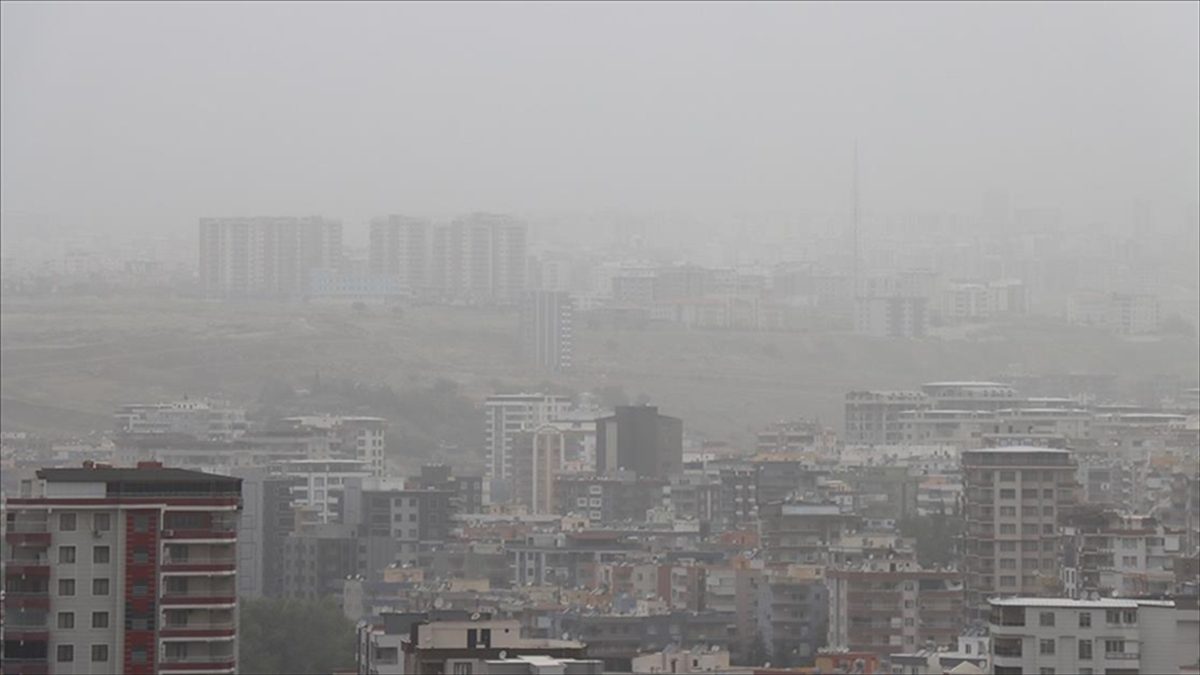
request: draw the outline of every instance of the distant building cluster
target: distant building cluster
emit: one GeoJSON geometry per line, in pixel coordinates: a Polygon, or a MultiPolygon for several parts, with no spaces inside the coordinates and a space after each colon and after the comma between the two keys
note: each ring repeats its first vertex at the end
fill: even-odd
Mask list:
{"type": "Polygon", "coordinates": [[[907,391],[847,392],[845,427],[839,432],[810,419],[783,420],[756,430],[752,448],[700,445],[685,434],[685,421],[646,404],[602,409],[588,401],[542,392],[497,393],[483,400],[482,474],[435,463],[402,475],[389,460],[385,418],[318,414],[255,420],[235,403],[200,399],[120,406],[104,443],[55,446],[21,433],[4,436],[4,672],[59,672],[74,662],[94,669],[171,671],[236,672],[239,598],[334,598],[357,627],[356,664],[360,673],[776,672],[799,667],[831,672],[1185,672],[1200,659],[1194,636],[1200,624],[1200,390],[1184,391],[1154,410],[1105,402],[1080,379],[1054,397],[1020,393],[1066,383],[942,380],[907,391]]]}

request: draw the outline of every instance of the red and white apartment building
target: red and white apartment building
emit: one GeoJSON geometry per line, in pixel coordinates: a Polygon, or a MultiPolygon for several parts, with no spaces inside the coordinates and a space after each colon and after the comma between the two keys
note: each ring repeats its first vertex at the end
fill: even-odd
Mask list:
{"type": "Polygon", "coordinates": [[[237,672],[236,532],[241,500],[241,479],[161,466],[158,462],[141,462],[134,468],[118,468],[86,461],[81,468],[53,468],[36,471],[36,479],[21,481],[19,494],[6,500],[4,521],[3,674],[112,673],[176,675],[237,672]]]}

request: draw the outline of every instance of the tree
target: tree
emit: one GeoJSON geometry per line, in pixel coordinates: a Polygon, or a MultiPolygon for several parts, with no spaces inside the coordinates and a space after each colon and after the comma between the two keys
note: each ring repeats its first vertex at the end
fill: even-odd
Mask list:
{"type": "Polygon", "coordinates": [[[264,599],[241,601],[239,628],[239,672],[248,675],[279,673],[312,674],[327,674],[337,669],[353,668],[355,664],[355,626],[331,599],[316,600],[264,599]]]}

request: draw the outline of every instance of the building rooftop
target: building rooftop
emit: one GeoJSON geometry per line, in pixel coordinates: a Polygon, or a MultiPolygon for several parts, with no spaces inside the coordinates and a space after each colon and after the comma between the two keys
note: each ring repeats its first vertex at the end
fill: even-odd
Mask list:
{"type": "Polygon", "coordinates": [[[101,465],[84,466],[79,468],[51,468],[39,469],[36,473],[37,477],[51,482],[85,482],[89,483],[104,482],[172,483],[187,482],[201,482],[233,486],[241,483],[241,479],[232,477],[176,468],[165,468],[157,463],[143,463],[136,467],[112,467],[101,465]]]}
{"type": "Polygon", "coordinates": [[[1133,609],[1138,607],[1139,603],[1133,600],[1110,598],[1106,598],[1091,600],[1081,600],[1066,598],[1052,598],[1014,597],[1014,598],[989,599],[989,605],[1005,607],[1031,607],[1087,609],[1133,609]]]}

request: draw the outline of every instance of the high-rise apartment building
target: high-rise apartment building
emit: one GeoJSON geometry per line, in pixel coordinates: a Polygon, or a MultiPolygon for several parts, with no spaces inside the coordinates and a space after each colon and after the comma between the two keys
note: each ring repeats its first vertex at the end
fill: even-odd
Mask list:
{"type": "Polygon", "coordinates": [[[1059,594],[1061,555],[1059,548],[1059,525],[1076,501],[1075,462],[1069,450],[1024,446],[1014,446],[964,451],[961,456],[964,491],[964,562],[965,608],[968,618],[982,620],[988,617],[988,598],[1014,596],[1043,596],[1059,594]]]}
{"type": "Polygon", "coordinates": [[[597,420],[597,472],[602,474],[623,469],[632,471],[641,477],[664,479],[682,470],[682,419],[660,415],[656,406],[617,406],[613,415],[597,420]]]}
{"type": "Polygon", "coordinates": [[[844,439],[847,444],[876,445],[890,445],[903,443],[904,425],[903,413],[928,408],[932,405],[925,394],[913,391],[850,391],[845,398],[845,432],[844,439]]]}
{"type": "Polygon", "coordinates": [[[311,274],[316,270],[338,268],[342,263],[342,227],[340,222],[317,217],[256,217],[252,218],[202,218],[199,223],[199,274],[202,290],[208,298],[300,298],[308,293],[311,274]]]}
{"type": "Polygon", "coordinates": [[[962,626],[962,587],[959,572],[952,570],[922,568],[913,561],[870,559],[852,567],[829,569],[826,574],[829,591],[829,646],[835,649],[874,652],[882,656],[897,652],[912,652],[930,643],[942,646],[954,646],[962,626]]]}
{"type": "Polygon", "coordinates": [[[133,674],[234,673],[237,666],[237,524],[240,505],[240,479],[143,463],[136,468],[115,468],[86,462],[82,468],[43,469],[21,483],[19,496],[9,498],[6,505],[4,673],[124,672],[133,674]]]}
{"type": "Polygon", "coordinates": [[[519,432],[514,436],[512,452],[514,461],[512,502],[525,505],[529,513],[536,514],[555,513],[555,478],[561,472],[568,444],[569,433],[553,424],[545,424],[532,430],[519,432]]]}
{"type": "Polygon", "coordinates": [[[568,370],[572,367],[573,331],[573,303],[568,292],[534,290],[524,292],[521,297],[520,314],[520,346],[523,359],[541,370],[555,372],[568,370]]]}
{"type": "Polygon", "coordinates": [[[426,291],[430,282],[430,263],[431,249],[430,224],[423,219],[399,215],[390,215],[373,219],[370,225],[369,270],[372,275],[397,279],[404,290],[411,294],[418,295],[426,291]]]}
{"type": "Polygon", "coordinates": [[[431,267],[432,289],[448,301],[485,304],[493,303],[506,304],[516,303],[526,286],[527,266],[527,225],[504,215],[478,213],[456,219],[436,229],[433,236],[431,267]]]}
{"type": "Polygon", "coordinates": [[[487,459],[485,470],[485,486],[491,502],[503,503],[510,499],[515,466],[513,451],[514,437],[518,432],[531,430],[563,416],[571,405],[568,397],[536,393],[532,394],[504,394],[489,396],[485,403],[486,424],[485,429],[485,444],[487,459]]]}

